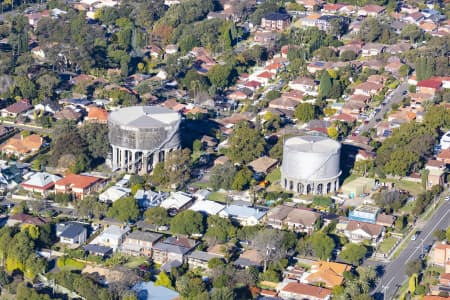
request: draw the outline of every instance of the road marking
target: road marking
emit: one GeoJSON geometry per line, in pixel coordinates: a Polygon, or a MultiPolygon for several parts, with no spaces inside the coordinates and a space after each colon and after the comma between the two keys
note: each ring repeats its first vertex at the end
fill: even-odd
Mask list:
{"type": "MultiPolygon", "coordinates": [[[[446,217],[450,211],[450,210],[447,210],[447,211],[441,219],[437,222],[436,223],[426,236],[421,240],[426,240],[430,235],[431,234],[433,233],[437,226],[441,224],[442,220],[445,220],[446,217]]],[[[420,247],[414,247],[416,248],[412,253],[407,259],[405,262],[406,264],[420,247]]]]}

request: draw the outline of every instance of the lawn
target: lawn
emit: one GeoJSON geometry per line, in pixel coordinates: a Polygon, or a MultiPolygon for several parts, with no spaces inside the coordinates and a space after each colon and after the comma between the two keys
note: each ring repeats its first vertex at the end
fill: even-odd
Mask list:
{"type": "Polygon", "coordinates": [[[208,183],[199,181],[197,182],[195,182],[191,184],[192,186],[202,189],[204,189],[208,188],[208,183]]]}
{"type": "Polygon", "coordinates": [[[70,258],[64,257],[59,257],[57,261],[57,267],[61,270],[71,271],[76,270],[81,270],[85,268],[85,264],[84,263],[70,258]]]}
{"type": "Polygon", "coordinates": [[[130,257],[129,261],[124,265],[126,267],[132,269],[136,268],[141,265],[149,261],[147,257],[138,256],[136,257],[130,257]]]}
{"type": "Polygon", "coordinates": [[[399,189],[403,189],[408,191],[415,196],[416,196],[423,191],[422,185],[419,183],[414,182],[405,180],[387,179],[382,181],[386,182],[390,182],[395,183],[395,186],[399,189]]]}
{"type": "Polygon", "coordinates": [[[280,180],[281,178],[281,170],[280,168],[276,168],[266,176],[266,180],[267,180],[271,183],[273,183],[280,180]]]}
{"type": "Polygon", "coordinates": [[[350,175],[346,178],[345,179],[342,185],[343,185],[356,179],[362,176],[356,174],[352,174],[350,175]]]}
{"type": "Polygon", "coordinates": [[[213,192],[208,196],[208,200],[215,201],[219,202],[226,203],[227,199],[227,197],[226,193],[215,191],[217,192],[213,192]]]}
{"type": "Polygon", "coordinates": [[[395,244],[398,240],[397,238],[391,236],[387,238],[380,244],[379,248],[379,252],[386,254],[388,254],[391,249],[395,244]]]}

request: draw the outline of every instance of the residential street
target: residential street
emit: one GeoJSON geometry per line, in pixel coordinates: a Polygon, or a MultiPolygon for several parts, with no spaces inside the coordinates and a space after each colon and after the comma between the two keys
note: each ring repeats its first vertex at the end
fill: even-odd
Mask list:
{"type": "Polygon", "coordinates": [[[360,134],[370,129],[370,128],[374,128],[377,123],[379,123],[375,120],[379,119],[383,120],[386,113],[390,111],[393,104],[398,104],[402,101],[405,96],[404,97],[404,92],[407,91],[407,87],[408,87],[407,81],[405,81],[399,85],[393,92],[389,94],[390,98],[387,98],[386,104],[381,106],[381,110],[372,118],[370,119],[368,124],[365,124],[360,127],[360,134]]]}
{"type": "Polygon", "coordinates": [[[376,287],[372,293],[375,299],[393,299],[399,287],[407,280],[407,276],[405,273],[405,265],[412,260],[418,259],[423,250],[423,246],[431,245],[435,240],[433,232],[438,229],[447,229],[450,225],[450,201],[446,201],[433,215],[429,220],[422,228],[418,227],[417,230],[422,231],[415,241],[407,241],[409,244],[397,258],[385,266],[384,272],[376,287]]]}

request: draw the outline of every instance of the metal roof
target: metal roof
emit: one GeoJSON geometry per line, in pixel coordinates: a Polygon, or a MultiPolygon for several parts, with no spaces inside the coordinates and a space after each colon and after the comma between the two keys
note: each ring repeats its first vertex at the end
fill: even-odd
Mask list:
{"type": "Polygon", "coordinates": [[[181,119],[178,113],[166,108],[159,106],[133,106],[131,107],[127,107],[111,112],[109,116],[109,120],[115,123],[120,124],[126,126],[138,128],[154,128],[163,127],[177,122],[181,119]]]}

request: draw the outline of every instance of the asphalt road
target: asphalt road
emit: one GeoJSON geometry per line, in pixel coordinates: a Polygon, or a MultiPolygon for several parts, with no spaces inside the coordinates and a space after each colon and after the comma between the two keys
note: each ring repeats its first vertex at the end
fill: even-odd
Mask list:
{"type": "Polygon", "coordinates": [[[406,241],[410,243],[397,258],[385,266],[384,272],[372,294],[377,299],[381,299],[385,300],[389,299],[393,299],[399,287],[407,280],[407,276],[405,273],[405,265],[409,262],[418,259],[422,252],[424,246],[431,245],[435,240],[433,232],[438,229],[447,229],[450,225],[450,201],[446,201],[433,215],[421,228],[416,229],[421,232],[415,241],[406,241]]]}
{"type": "Polygon", "coordinates": [[[387,112],[391,110],[393,104],[398,104],[402,101],[405,96],[403,93],[407,90],[408,85],[406,80],[405,82],[401,83],[394,91],[389,94],[389,98],[384,101],[388,102],[384,105],[381,105],[381,109],[374,117],[370,119],[368,124],[365,124],[360,127],[360,135],[364,132],[369,130],[370,128],[374,128],[377,123],[376,119],[380,119],[383,120],[384,116],[387,112]]]}

